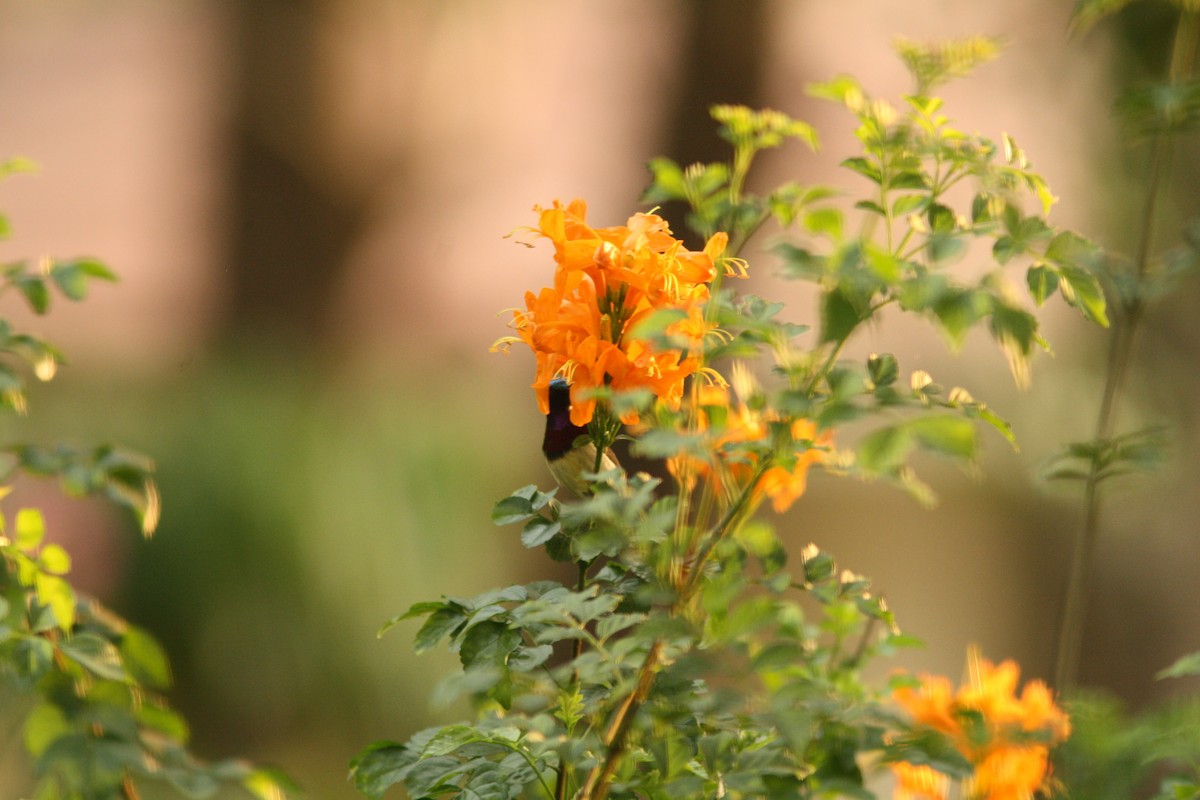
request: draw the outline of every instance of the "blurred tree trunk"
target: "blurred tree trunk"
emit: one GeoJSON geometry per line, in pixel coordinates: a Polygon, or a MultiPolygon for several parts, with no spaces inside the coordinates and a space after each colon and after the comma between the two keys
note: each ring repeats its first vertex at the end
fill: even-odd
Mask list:
{"type": "MultiPolygon", "coordinates": [[[[761,105],[768,12],[764,0],[686,0],[679,4],[683,18],[683,34],[680,84],[667,134],[665,153],[681,164],[728,160],[731,154],[727,143],[717,137],[708,109],[714,104],[743,104],[755,107],[761,105]]],[[[679,234],[685,209],[668,206],[664,210],[679,234]]],[[[691,247],[699,244],[686,235],[691,247]]]]}
{"type": "Polygon", "coordinates": [[[227,293],[217,339],[224,344],[235,343],[248,332],[303,349],[316,346],[327,332],[333,293],[343,273],[347,253],[359,237],[368,212],[367,197],[353,196],[331,181],[321,122],[320,62],[317,37],[322,9],[331,0],[229,0],[227,7],[233,49],[231,82],[233,117],[230,121],[230,221],[227,257],[227,293]]]}

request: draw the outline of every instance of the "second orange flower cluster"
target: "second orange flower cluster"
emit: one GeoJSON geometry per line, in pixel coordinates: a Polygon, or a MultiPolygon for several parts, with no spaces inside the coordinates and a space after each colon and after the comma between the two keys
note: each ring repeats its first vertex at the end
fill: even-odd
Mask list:
{"type": "MultiPolygon", "coordinates": [[[[706,434],[704,457],[682,454],[668,460],[668,465],[675,478],[689,483],[698,477],[716,481],[728,496],[736,496],[761,468],[756,485],[755,503],[764,496],[771,499],[774,511],[782,514],[805,492],[809,467],[823,460],[832,441],[832,434],[827,431],[819,433],[816,424],[803,418],[781,423],[770,415],[752,408],[741,398],[736,404],[731,402],[729,390],[725,386],[707,385],[698,388],[697,429],[706,434]],[[787,439],[769,453],[762,450],[777,436],[787,439]],[[787,454],[781,457],[773,450],[787,454]]],[[[744,384],[746,380],[740,376],[735,365],[734,384],[744,384]]]]}
{"type": "MultiPolygon", "coordinates": [[[[1027,683],[1019,697],[1016,691],[1020,670],[1013,660],[996,665],[972,656],[969,682],[955,692],[945,677],[922,675],[919,688],[904,687],[894,692],[894,697],[911,715],[916,726],[942,733],[974,767],[973,776],[963,784],[963,796],[980,800],[1027,800],[1046,784],[1049,771],[1049,748],[1069,736],[1069,718],[1055,703],[1049,689],[1040,680],[1027,683]]],[[[896,800],[946,800],[948,778],[928,766],[901,762],[891,765],[897,780],[896,800]]]]}
{"type": "Polygon", "coordinates": [[[723,232],[711,237],[702,251],[689,251],[673,236],[665,220],[652,213],[636,213],[622,226],[591,228],[586,221],[586,204],[577,198],[565,207],[557,200],[551,208],[534,207],[539,216],[537,231],[554,244],[556,267],[553,286],[525,294],[526,309],[516,311],[511,324],[518,334],[510,340],[527,343],[537,359],[534,387],[543,413],[548,413],[548,384],[556,377],[566,377],[571,385],[571,423],[584,427],[593,418],[596,402],[590,391],[604,386],[616,391],[647,389],[674,408],[679,404],[685,379],[701,369],[700,341],[708,330],[702,311],[728,239],[723,232]],[[688,346],[664,348],[636,335],[637,324],[662,310],[679,310],[683,316],[666,331],[682,339],[688,346]]]}

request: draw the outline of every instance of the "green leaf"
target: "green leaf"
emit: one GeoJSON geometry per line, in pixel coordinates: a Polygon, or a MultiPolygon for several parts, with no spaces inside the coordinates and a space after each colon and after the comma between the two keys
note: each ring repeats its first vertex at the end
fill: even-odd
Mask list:
{"type": "Polygon", "coordinates": [[[124,668],[117,648],[110,642],[94,634],[80,633],[69,638],[60,645],[60,650],[96,676],[120,682],[128,681],[130,677],[124,668]]]}
{"type": "Polygon", "coordinates": [[[1103,291],[1096,277],[1084,269],[1078,267],[1063,265],[1060,269],[1061,280],[1059,287],[1063,297],[1069,304],[1077,308],[1087,319],[1107,328],[1109,323],[1106,313],[1106,304],[1103,291]]]}
{"type": "MultiPolygon", "coordinates": [[[[498,526],[502,526],[526,521],[536,514],[535,510],[528,496],[523,496],[518,493],[496,502],[492,511],[492,522],[498,526]]],[[[536,491],[536,486],[525,487],[532,488],[536,491]]]]}
{"type": "Polygon", "coordinates": [[[520,537],[523,546],[531,549],[541,546],[560,533],[562,529],[559,521],[551,521],[539,516],[529,521],[523,529],[520,537]]]}
{"type": "Polygon", "coordinates": [[[855,172],[866,177],[877,185],[882,183],[882,174],[878,166],[865,158],[859,157],[852,157],[842,161],[840,165],[855,172]]]}
{"type": "Polygon", "coordinates": [[[968,331],[988,313],[988,300],[985,294],[975,290],[956,288],[947,288],[936,301],[933,306],[933,312],[938,324],[938,328],[954,348],[961,347],[968,331]]]}
{"type": "Polygon", "coordinates": [[[1058,288],[1059,280],[1058,274],[1051,268],[1043,264],[1036,264],[1028,269],[1026,275],[1026,280],[1030,293],[1038,307],[1042,306],[1047,298],[1058,288]]]}
{"type": "Polygon", "coordinates": [[[66,550],[57,544],[46,544],[38,554],[38,565],[44,571],[52,575],[65,575],[70,571],[71,563],[70,557],[66,550]]]}
{"type": "Polygon", "coordinates": [[[266,768],[254,768],[241,779],[241,785],[258,800],[284,800],[289,796],[293,796],[299,793],[299,789],[292,781],[277,770],[266,768]]]}
{"type": "Polygon", "coordinates": [[[847,297],[840,287],[836,287],[824,293],[822,297],[821,308],[821,343],[844,341],[850,335],[861,320],[859,312],[847,297]]]}
{"type": "Polygon", "coordinates": [[[24,552],[30,552],[36,549],[43,541],[45,534],[44,518],[39,510],[35,508],[23,508],[17,511],[15,522],[16,546],[24,552]]]}
{"type": "Polygon", "coordinates": [[[25,273],[19,273],[11,276],[12,283],[18,288],[32,310],[39,315],[45,314],[49,308],[50,300],[50,293],[42,276],[25,273]]]}
{"type": "Polygon", "coordinates": [[[857,462],[867,474],[892,474],[903,464],[913,445],[913,435],[906,425],[900,424],[880,429],[867,436],[860,444],[857,450],[857,462]]]}
{"type": "Polygon", "coordinates": [[[186,720],[179,714],[168,708],[149,702],[142,702],[136,706],[137,721],[141,726],[162,734],[181,744],[187,743],[190,735],[190,731],[186,720]]]}
{"type": "Polygon", "coordinates": [[[1024,387],[1029,383],[1028,358],[1035,343],[1039,341],[1037,330],[1037,319],[1027,312],[997,301],[994,305],[990,322],[990,331],[1008,360],[1011,372],[1018,386],[1024,387]]]}
{"type": "Polygon", "coordinates": [[[888,353],[882,354],[871,354],[868,358],[868,370],[872,383],[878,388],[892,385],[898,379],[898,363],[896,357],[888,353]]]}
{"type": "Polygon", "coordinates": [[[50,276],[63,294],[71,300],[80,301],[86,297],[89,279],[98,279],[115,282],[118,278],[106,265],[95,259],[84,258],[71,261],[54,262],[50,268],[50,276]]]}
{"type": "Polygon", "coordinates": [[[1156,674],[1156,679],[1187,677],[1200,675],[1200,651],[1183,656],[1171,665],[1156,674]]]}
{"type": "Polygon", "coordinates": [[[647,165],[652,177],[651,182],[642,196],[642,201],[648,203],[657,203],[685,199],[687,195],[684,173],[681,167],[673,160],[663,157],[651,158],[647,165]]]}
{"type": "Polygon", "coordinates": [[[518,631],[511,629],[505,623],[489,620],[474,626],[465,634],[460,645],[459,655],[463,668],[499,666],[503,666],[509,656],[521,643],[521,635],[518,631]]]}
{"type": "Polygon", "coordinates": [[[43,702],[34,708],[27,718],[24,727],[24,741],[29,754],[36,759],[41,757],[50,744],[71,731],[71,726],[60,707],[51,703],[43,702]]]}
{"type": "Polygon", "coordinates": [[[930,90],[953,79],[967,75],[979,65],[995,59],[1001,51],[1001,40],[995,37],[974,36],[965,38],[935,43],[920,43],[901,38],[895,41],[894,46],[915,81],[917,95],[928,95],[930,90]]]}
{"type": "Polygon", "coordinates": [[[460,610],[442,605],[440,609],[431,614],[416,634],[413,647],[415,652],[419,654],[430,650],[466,620],[465,614],[460,610]]]}
{"type": "Polygon", "coordinates": [[[920,194],[901,195],[894,203],[892,210],[893,216],[904,216],[911,213],[916,213],[925,210],[928,206],[930,202],[928,195],[920,194]]]}
{"type": "Polygon", "coordinates": [[[827,259],[823,256],[815,254],[804,248],[787,243],[782,243],[774,248],[774,252],[781,258],[784,275],[790,278],[810,280],[819,280],[826,272],[827,259]]]}
{"type": "Polygon", "coordinates": [[[374,800],[380,800],[387,789],[402,781],[417,758],[405,745],[389,741],[379,741],[371,744],[351,761],[350,773],[357,791],[374,800]]]}
{"type": "Polygon", "coordinates": [[[118,650],[125,668],[133,679],[139,683],[153,689],[165,690],[170,687],[172,680],[170,665],[165,650],[146,630],[130,625],[123,632],[119,641],[118,650]]]}
{"type": "Polygon", "coordinates": [[[51,609],[57,622],[58,627],[65,631],[70,631],[75,621],[76,605],[74,592],[70,584],[62,578],[44,573],[38,573],[35,580],[35,585],[39,602],[51,609]]]}
{"type": "Polygon", "coordinates": [[[919,418],[908,423],[908,428],[921,446],[926,449],[946,455],[962,458],[970,458],[975,455],[977,446],[976,428],[968,418],[944,415],[919,418]]]}
{"type": "Polygon", "coordinates": [[[435,756],[448,755],[468,743],[479,741],[483,739],[479,731],[472,727],[465,725],[450,725],[439,730],[425,745],[422,749],[420,755],[422,759],[435,756]]]}
{"type": "Polygon", "coordinates": [[[1195,129],[1200,123],[1200,81],[1193,80],[1172,81],[1149,86],[1140,86],[1127,90],[1118,98],[1115,107],[1127,130],[1135,136],[1146,137],[1175,134],[1195,129]]]}
{"type": "Polygon", "coordinates": [[[0,163],[0,179],[6,178],[13,174],[26,173],[35,173],[39,170],[37,163],[30,159],[23,157],[12,157],[0,163]]]}
{"type": "Polygon", "coordinates": [[[22,674],[34,681],[38,680],[52,668],[54,663],[54,646],[47,639],[40,636],[30,636],[16,641],[9,663],[22,674]]]}
{"type": "Polygon", "coordinates": [[[841,210],[834,208],[823,208],[810,211],[804,215],[804,228],[811,233],[827,236],[836,241],[841,239],[843,235],[843,218],[841,210]]]}

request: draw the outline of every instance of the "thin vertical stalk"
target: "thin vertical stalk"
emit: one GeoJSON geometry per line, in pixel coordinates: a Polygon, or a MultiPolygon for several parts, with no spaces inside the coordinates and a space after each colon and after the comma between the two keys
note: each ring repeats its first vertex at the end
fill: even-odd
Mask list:
{"type": "MultiPolygon", "coordinates": [[[[1094,433],[1094,441],[1100,442],[1112,436],[1137,334],[1144,312],[1145,300],[1141,286],[1147,273],[1155,232],[1155,223],[1171,153],[1170,132],[1160,131],[1154,135],[1151,145],[1147,191],[1142,211],[1140,232],[1134,259],[1134,290],[1122,303],[1122,314],[1114,318],[1107,359],[1105,384],[1094,433]]],[[[1087,599],[1091,586],[1094,557],[1100,527],[1102,494],[1098,463],[1094,460],[1085,485],[1083,525],[1073,544],[1067,590],[1058,638],[1055,683],[1060,692],[1072,688],[1077,682],[1087,599]]],[[[1168,80],[1175,83],[1191,74],[1197,41],[1200,37],[1200,13],[1185,11],[1180,16],[1173,43],[1168,80]]]]}

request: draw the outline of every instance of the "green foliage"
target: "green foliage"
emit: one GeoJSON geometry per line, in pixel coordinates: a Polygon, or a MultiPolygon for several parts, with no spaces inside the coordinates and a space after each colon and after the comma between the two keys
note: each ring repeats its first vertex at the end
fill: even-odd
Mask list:
{"type": "Polygon", "coordinates": [[[1194,698],[1177,700],[1167,705],[1132,715],[1113,696],[1089,691],[1072,698],[1068,706],[1072,721],[1072,737],[1056,752],[1055,775],[1070,790],[1070,796],[1093,798],[1097,800],[1127,800],[1132,797],[1151,797],[1157,800],[1179,800],[1200,796],[1200,706],[1194,698]]]}
{"type": "MultiPolygon", "coordinates": [[[[77,592],[69,581],[71,557],[62,546],[50,540],[41,511],[23,506],[9,520],[0,517],[0,681],[35,698],[20,729],[37,779],[34,800],[134,800],[139,783],[153,782],[172,787],[181,797],[210,798],[224,785],[241,786],[249,797],[279,800],[295,790],[285,777],[235,760],[207,764],[198,760],[187,750],[188,726],[162,696],[172,683],[168,658],[153,636],[77,592]]],[[[0,480],[9,482],[19,474],[57,478],[68,496],[102,494],[135,512],[145,536],[152,534],[159,518],[159,499],[149,458],[108,444],[89,448],[8,442],[0,444],[0,480]]],[[[36,315],[48,312],[54,292],[74,302],[85,298],[92,280],[115,281],[115,273],[94,258],[43,260],[34,268],[21,261],[0,266],[0,293],[13,289],[36,315]]],[[[51,380],[64,359],[56,347],[38,337],[16,330],[8,319],[0,322],[0,383],[0,407],[25,415],[27,406],[22,365],[43,381],[51,380]]],[[[33,169],[29,161],[14,159],[0,165],[0,177],[33,169]]],[[[12,491],[4,485],[0,498],[12,491]]],[[[7,234],[7,220],[0,227],[7,234]]]]}

